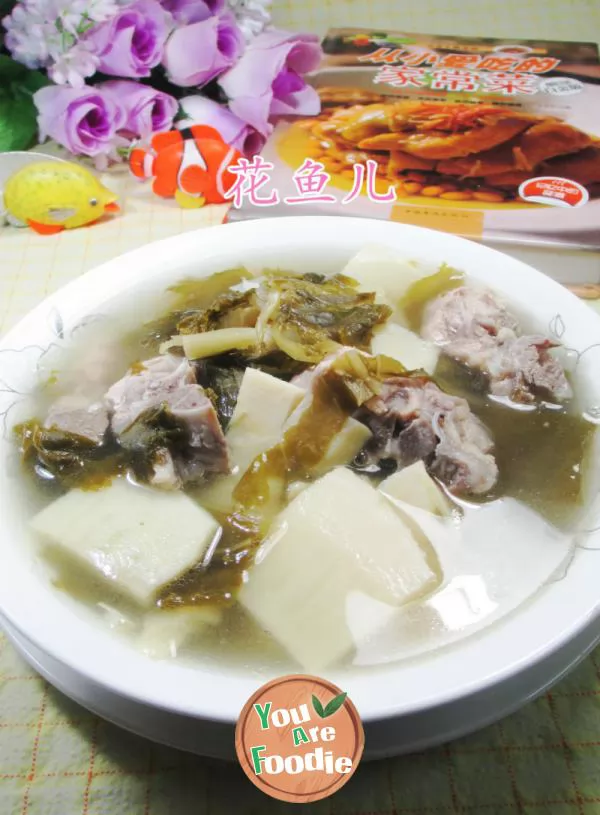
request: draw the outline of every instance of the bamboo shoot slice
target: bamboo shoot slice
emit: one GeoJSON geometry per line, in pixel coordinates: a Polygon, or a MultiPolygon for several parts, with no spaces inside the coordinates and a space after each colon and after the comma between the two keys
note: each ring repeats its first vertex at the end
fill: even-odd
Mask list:
{"type": "Polygon", "coordinates": [[[118,478],[105,488],[97,491],[72,490],[48,506],[35,516],[31,523],[33,529],[45,542],[64,554],[86,571],[103,580],[116,591],[143,606],[151,605],[160,589],[177,578],[200,561],[219,530],[218,522],[188,496],[180,492],[167,492],[132,485],[127,480],[118,478]]]}
{"type": "MultiPolygon", "coordinates": [[[[261,548],[239,596],[240,602],[265,630],[281,643],[306,671],[319,671],[340,660],[357,644],[358,635],[351,621],[350,609],[355,606],[357,597],[391,610],[421,596],[435,586],[440,577],[427,565],[426,557],[401,515],[385,497],[369,484],[347,469],[339,467],[302,491],[278,517],[269,536],[261,548]]],[[[374,614],[372,621],[362,620],[360,637],[375,631],[381,623],[380,614],[374,614]]]]}

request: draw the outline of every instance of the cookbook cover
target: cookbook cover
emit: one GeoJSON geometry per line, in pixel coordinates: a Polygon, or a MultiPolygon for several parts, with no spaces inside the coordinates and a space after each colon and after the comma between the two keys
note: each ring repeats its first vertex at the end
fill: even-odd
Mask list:
{"type": "Polygon", "coordinates": [[[464,38],[353,29],[330,29],[323,42],[325,59],[312,81],[321,98],[322,110],[317,117],[281,123],[275,130],[260,157],[253,160],[238,177],[230,220],[276,214],[342,214],[389,219],[434,228],[477,239],[594,249],[600,248],[600,63],[596,44],[464,38]]]}

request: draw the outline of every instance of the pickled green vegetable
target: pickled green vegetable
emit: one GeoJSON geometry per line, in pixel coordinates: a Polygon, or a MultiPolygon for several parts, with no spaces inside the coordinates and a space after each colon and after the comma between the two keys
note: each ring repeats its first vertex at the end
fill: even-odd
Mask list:
{"type": "Polygon", "coordinates": [[[355,282],[341,275],[328,278],[312,275],[297,278],[273,274],[264,284],[266,291],[277,295],[268,320],[273,340],[277,347],[295,360],[311,363],[319,362],[327,355],[341,346],[350,346],[369,351],[373,330],[387,320],[392,314],[390,307],[375,303],[376,294],[369,292],[358,292],[355,282]]]}
{"type": "MultiPolygon", "coordinates": [[[[125,345],[145,348],[156,352],[160,344],[178,333],[178,324],[185,320],[192,320],[192,315],[203,313],[211,307],[216,300],[222,296],[227,296],[231,287],[253,277],[243,266],[218,273],[205,278],[193,278],[185,279],[167,289],[169,307],[165,314],[143,325],[140,329],[124,339],[125,345]]],[[[190,326],[188,333],[194,333],[190,326]]]]}
{"type": "Polygon", "coordinates": [[[109,441],[103,445],[98,445],[83,437],[62,430],[45,428],[36,420],[31,420],[14,427],[14,434],[18,442],[24,467],[39,483],[51,481],[61,489],[77,488],[82,489],[100,489],[116,476],[124,472],[126,467],[126,461],[123,452],[115,442],[109,441]]]}
{"type": "Polygon", "coordinates": [[[464,284],[464,275],[446,264],[442,264],[439,270],[434,274],[420,279],[413,283],[408,289],[400,304],[410,328],[417,333],[420,331],[424,310],[426,306],[430,301],[447,292],[464,284]]]}
{"type": "Polygon", "coordinates": [[[168,588],[160,598],[159,604],[165,607],[206,602],[229,602],[240,585],[243,573],[251,564],[255,553],[277,513],[282,509],[286,490],[292,480],[311,480],[330,445],[360,404],[378,393],[382,382],[388,376],[405,374],[402,364],[386,357],[368,357],[351,350],[339,356],[313,384],[312,397],[296,423],[287,430],[281,442],[260,454],[250,465],[234,490],[235,510],[222,520],[222,535],[208,570],[201,568],[194,570],[168,588]]]}

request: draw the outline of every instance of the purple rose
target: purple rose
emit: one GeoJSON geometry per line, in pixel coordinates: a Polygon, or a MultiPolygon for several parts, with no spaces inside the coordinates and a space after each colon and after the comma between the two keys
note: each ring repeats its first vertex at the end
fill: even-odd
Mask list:
{"type": "Polygon", "coordinates": [[[267,30],[254,38],[237,64],[220,77],[219,84],[228,96],[230,110],[244,121],[251,125],[266,138],[272,130],[270,120],[274,117],[286,115],[316,115],[320,110],[320,101],[316,91],[304,81],[303,74],[316,69],[320,62],[322,54],[317,35],[299,34],[276,30],[267,30]]]}
{"type": "Polygon", "coordinates": [[[136,136],[146,138],[154,132],[170,129],[178,108],[178,103],[172,96],[143,84],[125,80],[114,80],[103,83],[97,87],[110,96],[118,106],[122,108],[125,118],[123,129],[136,136]]]}
{"type": "Polygon", "coordinates": [[[228,108],[200,95],[193,95],[180,99],[180,105],[186,117],[177,123],[177,128],[183,128],[195,125],[207,125],[215,128],[226,143],[234,147],[247,156],[250,157],[259,152],[264,145],[265,140],[259,133],[228,110],[228,108]]]}
{"type": "Polygon", "coordinates": [[[163,62],[171,82],[182,87],[203,86],[234,64],[242,52],[244,45],[244,38],[231,13],[227,12],[219,17],[211,17],[203,21],[184,26],[175,30],[167,41],[163,62]]]}
{"type": "Polygon", "coordinates": [[[162,59],[165,43],[173,24],[171,16],[156,0],[136,0],[129,5],[123,7],[110,19],[93,27],[85,36],[85,42],[99,59],[98,70],[108,75],[137,78],[150,76],[151,69],[158,65],[162,59]]]}
{"type": "Polygon", "coordinates": [[[115,101],[113,97],[100,89],[91,87],[75,88],[60,86],[49,86],[41,89],[35,93],[33,98],[38,112],[38,125],[40,133],[40,142],[49,136],[66,147],[71,153],[86,155],[91,157],[109,154],[122,141],[116,133],[124,126],[125,117],[121,108],[115,101]]]}
{"type": "Polygon", "coordinates": [[[224,8],[226,0],[160,0],[161,4],[173,17],[179,24],[189,24],[205,20],[212,16],[220,14],[224,8]]]}

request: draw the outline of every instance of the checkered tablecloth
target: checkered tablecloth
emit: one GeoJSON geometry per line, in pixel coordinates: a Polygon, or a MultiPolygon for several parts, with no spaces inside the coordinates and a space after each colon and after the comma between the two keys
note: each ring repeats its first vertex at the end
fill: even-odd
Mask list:
{"type": "MultiPolygon", "coordinates": [[[[188,756],[125,733],[75,705],[35,675],[0,634],[0,815],[263,815],[295,812],[294,805],[277,803],[258,793],[237,767],[188,756]]],[[[530,813],[534,815],[590,815],[600,812],[600,654],[599,650],[551,692],[499,724],[450,745],[421,754],[362,765],[347,786],[330,799],[307,807],[319,815],[427,815],[431,813],[530,813]]],[[[600,0],[420,0],[411,4],[393,0],[276,0],[275,17],[281,25],[323,33],[329,25],[363,25],[440,33],[590,41],[600,36],[600,0]]],[[[95,265],[146,242],[222,221],[222,208],[188,212],[155,200],[138,187],[126,197],[125,214],[109,223],[52,237],[39,237],[28,231],[4,230],[0,235],[0,332],[5,331],[44,296],[95,265]]]]}

